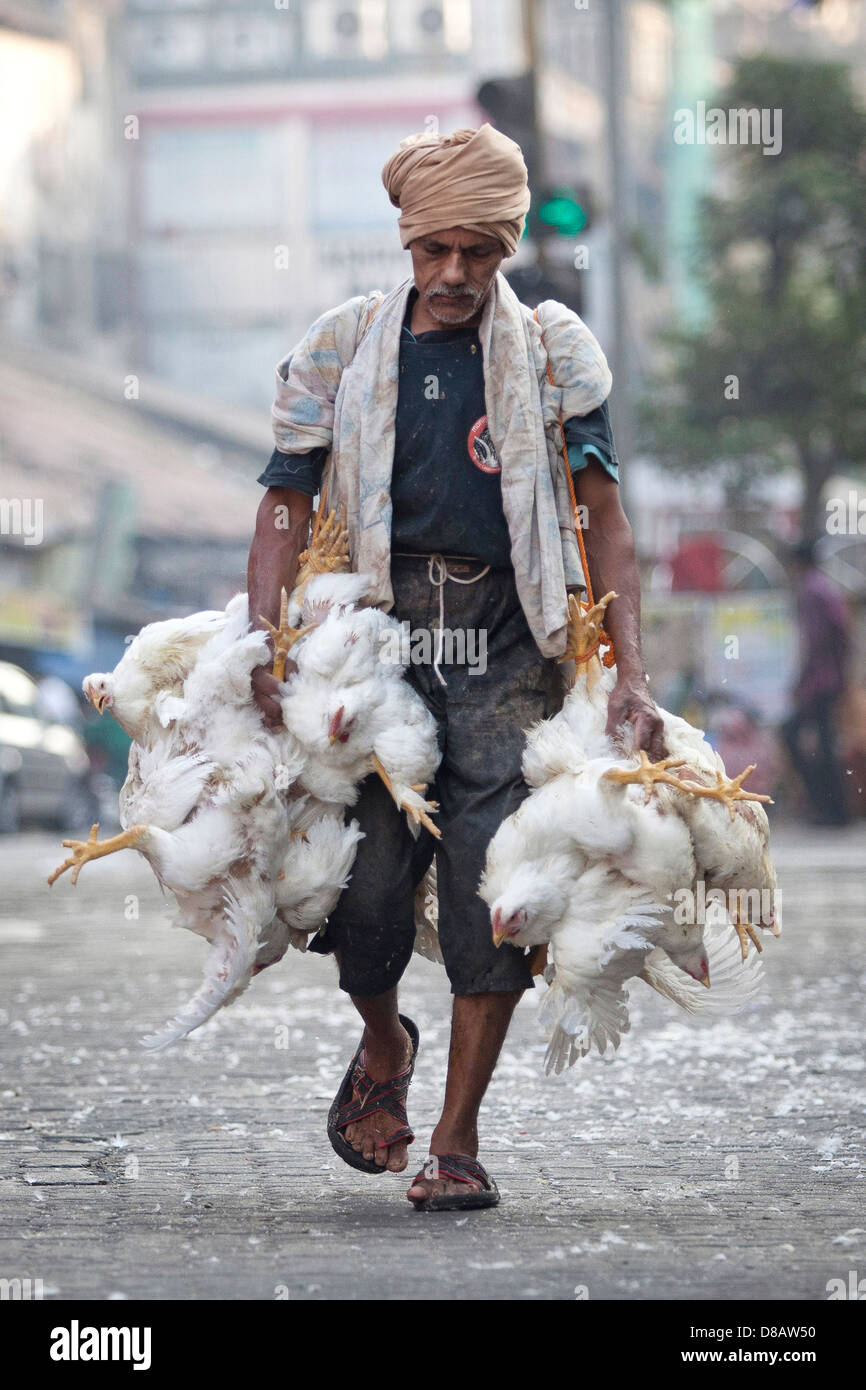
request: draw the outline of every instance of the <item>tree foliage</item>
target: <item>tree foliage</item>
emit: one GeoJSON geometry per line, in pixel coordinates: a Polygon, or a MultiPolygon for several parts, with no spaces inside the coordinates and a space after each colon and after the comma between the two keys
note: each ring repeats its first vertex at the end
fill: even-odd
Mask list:
{"type": "Polygon", "coordinates": [[[649,447],[669,467],[683,471],[719,471],[740,486],[784,464],[798,464],[804,478],[803,527],[816,531],[821,487],[834,470],[862,467],[866,454],[866,115],[853,96],[848,70],[842,65],[757,56],[739,61],[729,84],[713,104],[723,108],[768,108],[782,111],[782,148],[776,156],[765,155],[760,144],[718,147],[724,193],[703,199],[693,271],[701,277],[710,310],[698,329],[677,328],[661,335],[667,363],[642,411],[649,447]]]}

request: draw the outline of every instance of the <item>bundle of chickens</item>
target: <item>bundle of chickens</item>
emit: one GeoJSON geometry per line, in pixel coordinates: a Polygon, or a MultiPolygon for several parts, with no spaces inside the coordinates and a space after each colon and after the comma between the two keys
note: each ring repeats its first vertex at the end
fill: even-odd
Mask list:
{"type": "Polygon", "coordinates": [[[528,730],[522,771],[531,793],[497,831],[488,848],[480,892],[490,907],[494,940],[534,949],[546,943],[544,976],[549,986],[538,1012],[549,1033],[544,1069],[558,1073],[595,1048],[602,1056],[616,1050],[629,1025],[627,984],[636,978],[692,1014],[738,1013],[754,998],[762,980],[760,929],[781,934],[781,903],[769,850],[769,824],[762,804],[771,798],[744,789],[754,764],[732,779],[700,730],[660,708],[668,756],[652,763],[644,750],[628,755],[631,725],[607,735],[608,702],[617,678],[603,624],[604,611],[617,594],[610,592],[595,605],[570,596],[567,656],[577,673],[559,713],[528,730]]]}
{"type": "MultiPolygon", "coordinates": [[[[431,815],[437,808],[422,795],[439,762],[435,720],[403,676],[403,665],[381,658],[397,622],[377,608],[361,606],[369,578],[350,573],[346,529],[333,512],[317,528],[309,548],[300,558],[298,578],[289,600],[283,592],[279,627],[251,628],[246,594],[234,597],[224,610],[147,625],[134,639],[113,672],[88,675],[82,687],[99,712],[109,711],[133,740],[119,803],[121,833],[101,841],[95,824],[87,841],[62,841],[71,854],[48,879],[51,884],[68,869],[74,883],[84,863],[128,847],[140,852],[177,903],[177,922],[209,942],[202,985],[177,1014],[143,1043],[160,1049],[192,1031],[242,994],[256,973],[282,959],[290,944],[304,949],[310,935],[322,930],[348,878],[362,831],[347,815],[367,774],[377,772],[416,833],[422,824],[439,836],[431,815]],[[283,682],[289,651],[295,668],[281,686],[282,727],[273,732],[264,724],[252,697],[251,672],[271,661],[268,635],[274,642],[273,672],[283,682]]],[[[431,954],[430,927],[423,910],[426,889],[419,892],[419,951],[431,954]]]]}
{"type": "MultiPolygon", "coordinates": [[[[70,870],[73,884],[85,862],[129,847],[142,854],[177,904],[177,923],[209,942],[202,985],[169,1022],[142,1041],[157,1050],[188,1034],[242,994],[254,975],[322,931],[348,879],[362,832],[350,813],[366,775],[379,775],[416,836],[422,825],[437,838],[436,803],[425,797],[440,760],[435,720],[405,677],[397,621],[366,601],[370,578],[350,572],[347,529],[333,512],[317,523],[290,596],[283,595],[279,627],[252,628],[246,595],[237,595],[225,609],[147,625],[133,641],[113,672],[87,676],[83,689],[98,711],[111,713],[132,739],[128,775],[120,794],[121,833],[101,841],[95,824],[87,841],[64,840],[70,854],[48,881],[70,870]],[[282,728],[267,728],[252,697],[251,672],[271,662],[280,686],[282,728]]],[[[615,1050],[628,1026],[628,982],[636,977],[690,1012],[737,1011],[753,998],[761,979],[757,925],[779,934],[779,912],[762,797],[742,789],[751,768],[732,780],[700,731],[662,710],[669,756],[657,763],[629,751],[627,727],[611,739],[604,730],[615,671],[604,663],[603,613],[613,593],[594,606],[569,599],[568,657],[577,674],[560,712],[528,731],[522,769],[530,794],[491,840],[479,892],[490,907],[492,938],[545,957],[548,988],[539,1012],[550,1033],[545,1068],[558,1072],[591,1050],[615,1050]]],[[[439,963],[434,862],[416,893],[416,951],[439,963]]]]}

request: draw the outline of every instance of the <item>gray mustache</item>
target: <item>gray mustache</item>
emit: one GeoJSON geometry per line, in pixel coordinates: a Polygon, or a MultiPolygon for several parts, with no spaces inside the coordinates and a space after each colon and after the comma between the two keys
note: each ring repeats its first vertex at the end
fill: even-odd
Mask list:
{"type": "Polygon", "coordinates": [[[476,301],[480,298],[480,292],[467,286],[454,288],[446,286],[435,286],[425,291],[425,298],[429,299],[435,297],[463,298],[468,297],[476,301]]]}

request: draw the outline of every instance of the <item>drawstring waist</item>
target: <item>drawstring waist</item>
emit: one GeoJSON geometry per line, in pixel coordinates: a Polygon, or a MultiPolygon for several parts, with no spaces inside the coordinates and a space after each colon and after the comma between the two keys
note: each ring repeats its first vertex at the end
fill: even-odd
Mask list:
{"type": "Polygon", "coordinates": [[[426,561],[429,581],[439,592],[439,621],[435,651],[432,668],[441,684],[446,687],[447,683],[441,672],[440,665],[443,652],[445,617],[445,585],[448,580],[463,585],[471,585],[486,575],[492,568],[490,564],[485,564],[479,572],[469,578],[460,578],[455,571],[468,568],[467,561],[477,564],[482,562],[475,557],[452,555],[448,556],[437,552],[427,554],[403,552],[392,552],[394,558],[407,558],[426,561]]]}
{"type": "Polygon", "coordinates": [[[482,566],[487,569],[494,568],[478,557],[453,553],[433,552],[407,552],[391,551],[391,561],[398,560],[413,561],[417,563],[427,565],[432,555],[441,555],[448,565],[450,573],[456,569],[462,572],[472,566],[482,566]]]}

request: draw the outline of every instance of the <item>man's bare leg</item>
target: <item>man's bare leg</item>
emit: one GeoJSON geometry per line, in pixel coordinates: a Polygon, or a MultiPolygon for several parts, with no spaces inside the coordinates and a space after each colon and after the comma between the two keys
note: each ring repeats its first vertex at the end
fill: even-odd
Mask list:
{"type": "MultiPolygon", "coordinates": [[[[412,1058],[412,1042],[398,1018],[397,986],[383,994],[372,996],[350,996],[365,1024],[363,1066],[373,1081],[382,1081],[397,1076],[407,1068],[412,1058]]],[[[405,1141],[386,1148],[376,1145],[399,1127],[395,1118],[383,1112],[377,1112],[346,1127],[344,1132],[347,1142],[367,1159],[372,1159],[393,1172],[404,1171],[408,1162],[408,1150],[405,1141]]]]}
{"type": "MultiPolygon", "coordinates": [[[[454,996],[451,1037],[445,1099],[441,1117],[431,1137],[430,1154],[458,1153],[476,1157],[478,1149],[477,1123],[480,1106],[492,1076],[515,1008],[521,996],[519,992],[454,996]]],[[[415,1181],[407,1193],[410,1201],[433,1195],[442,1195],[469,1191],[471,1186],[451,1180],[422,1178],[415,1181]]]]}

